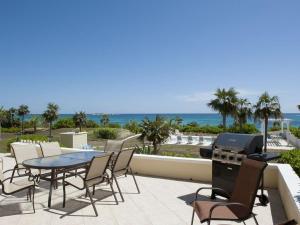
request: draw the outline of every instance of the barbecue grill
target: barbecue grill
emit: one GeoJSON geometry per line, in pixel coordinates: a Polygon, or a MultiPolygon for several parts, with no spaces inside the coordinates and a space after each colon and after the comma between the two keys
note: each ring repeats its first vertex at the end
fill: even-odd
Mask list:
{"type": "MultiPolygon", "coordinates": [[[[229,198],[233,190],[236,178],[238,174],[241,163],[244,158],[251,158],[257,160],[263,161],[267,161],[280,157],[276,154],[262,153],[263,145],[263,136],[261,135],[240,134],[230,133],[221,133],[217,138],[213,144],[211,149],[211,153],[209,155],[209,149],[202,150],[202,154],[209,156],[211,155],[212,161],[212,186],[216,188],[220,188],[226,191],[213,191],[211,197],[213,200],[217,195],[229,198]]],[[[261,203],[265,206],[268,202],[268,199],[263,193],[264,184],[262,179],[261,191],[261,195],[258,196],[261,203]]]]}

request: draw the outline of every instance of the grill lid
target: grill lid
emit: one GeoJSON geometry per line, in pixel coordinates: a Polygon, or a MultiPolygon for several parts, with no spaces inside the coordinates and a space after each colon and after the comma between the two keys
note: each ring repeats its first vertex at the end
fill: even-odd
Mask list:
{"type": "Polygon", "coordinates": [[[213,145],[213,149],[218,149],[228,151],[232,151],[237,153],[246,154],[261,153],[263,145],[263,136],[261,135],[241,134],[231,133],[223,133],[218,136],[213,145]]]}

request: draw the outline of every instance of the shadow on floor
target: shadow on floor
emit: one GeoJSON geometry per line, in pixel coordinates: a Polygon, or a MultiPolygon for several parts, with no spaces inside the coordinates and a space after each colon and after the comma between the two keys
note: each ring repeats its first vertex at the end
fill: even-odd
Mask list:
{"type": "MultiPolygon", "coordinates": [[[[45,209],[45,211],[59,215],[61,219],[67,216],[78,216],[95,217],[95,216],[89,197],[85,197],[85,193],[83,190],[83,194],[79,196],[76,198],[68,199],[67,197],[65,209],[62,206],[62,202],[57,204],[53,204],[51,208],[52,209],[45,209]],[[91,207],[90,214],[83,215],[80,213],[76,214],[76,213],[84,208],[89,206],[91,207]]],[[[93,195],[93,202],[94,200],[96,206],[99,205],[116,205],[116,203],[114,200],[110,201],[106,200],[106,201],[103,200],[113,195],[111,191],[103,190],[99,190],[99,189],[95,191],[95,195],[93,195]]]]}

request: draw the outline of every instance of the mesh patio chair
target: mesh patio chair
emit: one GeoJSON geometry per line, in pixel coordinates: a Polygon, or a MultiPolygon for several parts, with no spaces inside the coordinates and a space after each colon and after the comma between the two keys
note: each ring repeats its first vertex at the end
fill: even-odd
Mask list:
{"type": "Polygon", "coordinates": [[[110,169],[111,171],[111,179],[115,181],[116,184],[120,195],[123,202],[124,202],[124,198],[117,180],[117,177],[124,175],[127,176],[127,175],[129,171],[132,176],[137,190],[139,194],[140,192],[136,179],[132,170],[130,167],[131,160],[133,156],[135,149],[130,149],[128,150],[123,150],[118,153],[113,164],[112,165],[110,169]]]}
{"type": "Polygon", "coordinates": [[[25,171],[25,174],[29,174],[33,176],[37,176],[40,175],[40,170],[34,169],[28,170],[22,165],[23,161],[30,159],[37,158],[39,157],[36,149],[36,145],[34,144],[30,144],[30,143],[22,145],[12,143],[11,146],[11,148],[13,152],[16,164],[13,170],[10,182],[12,182],[16,171],[20,176],[20,171],[23,170],[25,171]]]}
{"type": "Polygon", "coordinates": [[[198,189],[196,193],[195,200],[193,203],[193,211],[191,224],[193,224],[194,218],[194,214],[196,213],[200,219],[201,223],[206,222],[210,225],[211,220],[219,220],[240,221],[244,222],[246,220],[252,217],[257,225],[258,223],[255,216],[252,211],[257,193],[264,170],[268,164],[266,162],[262,162],[249,159],[244,159],[241,165],[235,184],[234,189],[231,196],[227,202],[199,201],[197,201],[198,193],[202,190],[206,189],[210,189],[214,190],[219,188],[208,188],[206,187],[198,189]]]}
{"type": "Polygon", "coordinates": [[[40,145],[43,156],[44,157],[59,155],[63,154],[62,153],[62,151],[58,142],[43,142],[45,143],[40,143],[40,145]]]}
{"type": "Polygon", "coordinates": [[[104,152],[109,153],[113,153],[111,152],[117,153],[121,151],[123,147],[124,143],[124,140],[107,140],[107,141],[104,148],[104,152]]]}
{"type": "Polygon", "coordinates": [[[27,195],[27,201],[29,196],[29,199],[32,203],[34,213],[35,211],[34,201],[35,187],[35,182],[28,179],[27,175],[26,178],[22,179],[18,179],[19,177],[23,177],[25,175],[20,175],[13,177],[16,178],[17,178],[14,182],[6,182],[12,178],[10,177],[5,178],[5,173],[14,171],[12,169],[10,170],[3,171],[3,160],[4,159],[0,158],[0,183],[2,187],[2,190],[3,194],[7,195],[11,195],[18,192],[25,190],[28,190],[27,195]]]}
{"type": "Polygon", "coordinates": [[[116,202],[118,205],[118,201],[115,195],[115,194],[112,183],[109,178],[106,172],[107,169],[109,165],[109,162],[111,158],[112,154],[108,154],[108,155],[98,157],[94,157],[91,161],[89,168],[87,168],[87,171],[85,177],[83,177],[80,175],[70,177],[66,177],[66,174],[63,175],[63,207],[65,207],[66,201],[66,185],[70,185],[80,190],[86,190],[86,195],[90,196],[89,197],[95,213],[97,217],[98,215],[89,187],[93,187],[93,194],[95,190],[95,185],[97,185],[103,183],[108,182],[112,191],[112,193],[116,202]]]}

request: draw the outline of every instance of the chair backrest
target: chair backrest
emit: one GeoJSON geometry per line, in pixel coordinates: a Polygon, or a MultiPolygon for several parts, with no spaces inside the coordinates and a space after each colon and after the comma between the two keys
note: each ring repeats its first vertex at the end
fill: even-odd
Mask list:
{"type": "Polygon", "coordinates": [[[105,152],[110,153],[114,152],[117,153],[121,151],[124,144],[124,140],[107,140],[104,150],[105,152]]]}
{"type": "Polygon", "coordinates": [[[108,155],[94,157],[91,162],[85,178],[87,180],[91,180],[99,178],[103,178],[109,165],[109,162],[111,157],[113,153],[111,154],[106,154],[108,155]]]}
{"type": "Polygon", "coordinates": [[[122,171],[123,170],[127,170],[127,169],[130,164],[132,157],[134,153],[135,149],[130,149],[128,150],[123,150],[119,152],[115,159],[114,164],[112,170],[114,172],[122,171]]]}
{"type": "Polygon", "coordinates": [[[245,217],[251,213],[252,211],[255,200],[262,176],[265,169],[268,163],[249,159],[243,159],[238,175],[236,179],[234,188],[231,196],[229,202],[236,202],[241,203],[247,207],[247,210],[243,211],[238,207],[230,207],[233,212],[240,217],[245,217]]]}
{"type": "Polygon", "coordinates": [[[45,143],[40,143],[41,150],[44,157],[52,156],[57,155],[61,155],[62,153],[60,146],[58,142],[43,142],[45,143]]]}
{"type": "Polygon", "coordinates": [[[13,151],[16,162],[19,166],[22,165],[23,161],[30,159],[37,158],[39,157],[37,152],[36,145],[34,144],[29,144],[31,143],[24,144],[12,143],[11,145],[12,151],[13,151]]]}
{"type": "Polygon", "coordinates": [[[4,179],[3,168],[3,158],[0,158],[0,183],[2,183],[4,179]]]}

